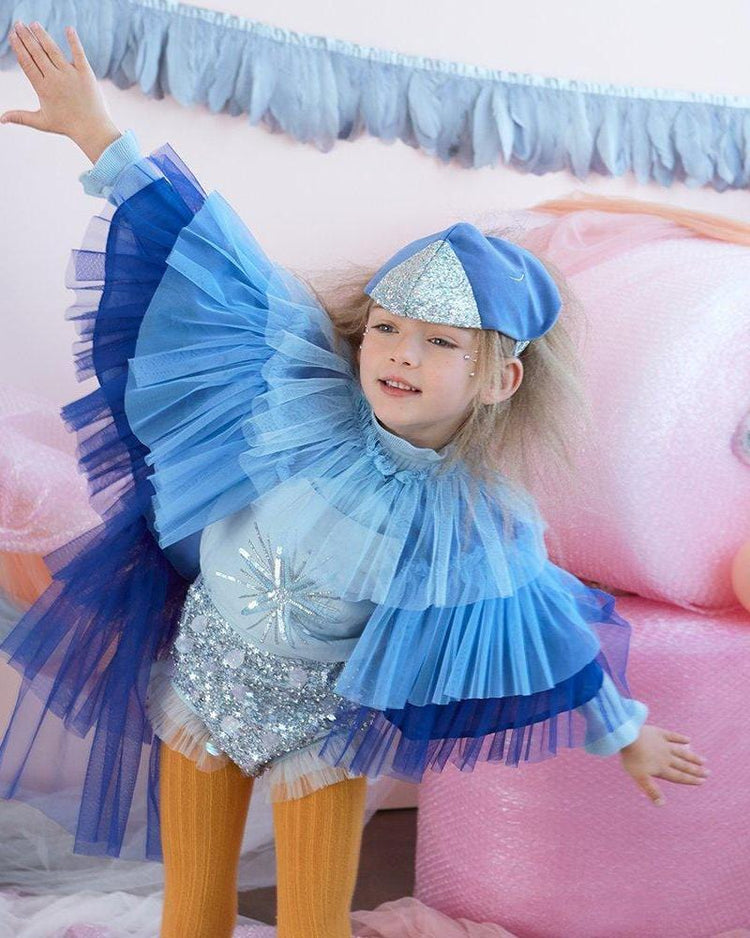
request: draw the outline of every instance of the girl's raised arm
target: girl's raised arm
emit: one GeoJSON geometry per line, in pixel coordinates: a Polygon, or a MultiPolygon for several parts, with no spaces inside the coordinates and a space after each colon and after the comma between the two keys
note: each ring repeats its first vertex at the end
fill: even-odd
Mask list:
{"type": "Polygon", "coordinates": [[[10,31],[9,41],[20,65],[38,97],[40,108],[36,111],[11,110],[0,115],[0,123],[15,123],[46,132],[64,135],[73,140],[93,163],[97,160],[106,147],[121,135],[111,118],[99,84],[87,59],[78,35],[73,27],[66,27],[66,36],[72,52],[72,63],[68,61],[59,47],[39,23],[35,22],[28,26],[18,21],[10,31]]]}

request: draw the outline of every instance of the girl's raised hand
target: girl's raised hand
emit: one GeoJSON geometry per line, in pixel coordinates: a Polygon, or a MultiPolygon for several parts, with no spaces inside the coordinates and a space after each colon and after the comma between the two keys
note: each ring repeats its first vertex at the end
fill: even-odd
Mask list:
{"type": "Polygon", "coordinates": [[[37,95],[40,107],[37,111],[8,111],[0,116],[0,122],[21,124],[41,131],[69,136],[94,163],[103,149],[121,134],[110,117],[99,85],[74,28],[68,26],[65,33],[72,52],[72,62],[68,62],[59,47],[39,23],[32,23],[30,27],[19,22],[11,29],[9,41],[21,67],[37,95]]]}
{"type": "Polygon", "coordinates": [[[678,784],[701,785],[710,773],[703,767],[705,760],[690,749],[688,745],[690,740],[683,735],[664,730],[646,723],[642,728],[637,740],[620,750],[623,768],[631,775],[637,784],[657,806],[666,802],[654,779],[659,778],[678,784]]]}

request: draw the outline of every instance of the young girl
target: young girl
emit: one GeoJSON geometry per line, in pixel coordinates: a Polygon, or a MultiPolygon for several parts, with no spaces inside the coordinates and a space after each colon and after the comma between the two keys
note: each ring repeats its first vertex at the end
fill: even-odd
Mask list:
{"type": "Polygon", "coordinates": [[[564,347],[558,286],[542,262],[524,249],[463,222],[405,246],[368,280],[358,305],[332,317],[299,281],[269,261],[221,195],[205,193],[168,145],[143,159],[133,136],[114,128],[76,34],[69,30],[72,64],[38,24],[16,26],[11,44],[40,101],[39,112],[8,112],[1,119],[71,136],[96,165],[81,177],[86,191],[109,199],[73,258],[68,284],[78,291],[72,315],[80,324],[79,372],[98,377],[100,389],[63,409],[68,424],[79,432],[81,457],[103,525],[47,558],[56,579],[3,645],[35,694],[21,694],[0,755],[15,766],[6,793],[21,795],[27,759],[54,720],[93,742],[76,825],[79,851],[119,853],[152,731],[166,745],[149,750],[152,822],[145,854],[159,856],[159,810],[166,883],[162,936],[229,936],[236,917],[236,863],[254,778],[269,773],[278,868],[278,934],[284,938],[345,938],[357,870],[366,780],[385,775],[416,781],[450,763],[469,771],[478,761],[533,762],[575,745],[602,756],[620,751],[623,767],[657,805],[664,801],[653,778],[699,785],[708,773],[684,736],[645,725],[646,707],[629,697],[625,676],[629,627],[614,611],[612,598],[549,563],[534,502],[500,470],[511,463],[515,414],[545,410],[564,347]]]}

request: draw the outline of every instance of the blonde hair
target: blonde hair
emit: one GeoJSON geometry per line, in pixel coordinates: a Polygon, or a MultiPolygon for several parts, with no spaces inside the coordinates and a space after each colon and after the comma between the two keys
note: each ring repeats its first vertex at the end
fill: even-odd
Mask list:
{"type": "MultiPolygon", "coordinates": [[[[562,472],[571,477],[578,442],[589,421],[586,400],[582,390],[578,360],[573,335],[582,324],[579,306],[562,275],[549,262],[539,257],[558,287],[563,301],[561,314],[556,323],[544,336],[531,342],[519,356],[524,368],[522,383],[511,398],[499,403],[485,404],[480,401],[480,390],[493,386],[506,360],[512,357],[515,340],[494,330],[475,330],[478,350],[476,368],[477,391],[469,415],[452,439],[453,444],[442,467],[447,468],[459,460],[463,461],[475,479],[493,483],[500,476],[516,486],[536,492],[545,480],[562,472]]],[[[308,284],[330,316],[341,350],[348,353],[356,370],[358,350],[373,301],[363,290],[374,271],[353,265],[319,274],[308,284]]],[[[513,232],[492,230],[484,233],[509,240],[518,240],[513,232]]]]}

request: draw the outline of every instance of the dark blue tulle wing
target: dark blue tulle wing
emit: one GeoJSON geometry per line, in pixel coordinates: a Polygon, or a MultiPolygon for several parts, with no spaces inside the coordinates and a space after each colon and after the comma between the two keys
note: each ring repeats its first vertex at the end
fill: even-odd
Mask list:
{"type": "Polygon", "coordinates": [[[145,463],[146,447],[132,434],[122,406],[129,358],[133,355],[140,323],[164,273],[167,257],[179,233],[203,203],[206,194],[168,145],[122,172],[112,200],[90,223],[82,248],[73,252],[66,283],[77,295],[66,316],[75,321],[80,338],[75,350],[78,379],[96,376],[100,387],[62,409],[63,419],[77,437],[80,470],[87,475],[91,501],[103,523],[44,557],[53,577],[52,584],[20,620],[0,647],[23,676],[22,687],[0,748],[0,793],[30,802],[75,833],[78,853],[160,858],[157,789],[158,758],[144,708],[150,665],[169,644],[190,578],[198,570],[195,538],[162,552],[152,533],[150,470],[145,463]],[[50,763],[57,776],[52,784],[50,763]]]}

